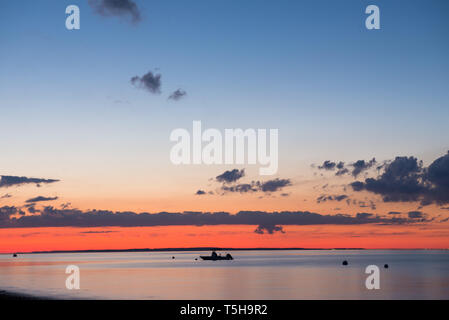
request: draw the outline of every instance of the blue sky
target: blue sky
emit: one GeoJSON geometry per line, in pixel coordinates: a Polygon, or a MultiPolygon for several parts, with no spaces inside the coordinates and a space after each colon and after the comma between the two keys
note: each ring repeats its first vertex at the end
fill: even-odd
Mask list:
{"type": "Polygon", "coordinates": [[[95,14],[86,1],[43,1],[1,1],[0,6],[0,109],[2,117],[0,148],[5,151],[0,166],[9,173],[78,179],[93,179],[94,173],[112,175],[117,171],[126,176],[126,166],[140,169],[143,176],[152,175],[161,167],[169,169],[169,131],[179,127],[190,128],[193,120],[201,120],[206,127],[227,128],[280,128],[280,173],[300,175],[297,170],[327,159],[354,160],[365,158],[389,159],[397,155],[414,155],[429,161],[446,152],[449,140],[449,80],[448,2],[441,1],[136,1],[142,13],[142,21],[136,25],[117,17],[106,17],[95,14]],[[131,76],[141,76],[151,70],[162,74],[162,94],[154,95],[130,85],[131,76]],[[71,31],[65,29],[65,6],[77,4],[81,11],[81,30],[71,31]],[[381,30],[365,30],[365,7],[370,4],[379,5],[381,12],[381,30]],[[187,91],[187,97],[177,102],[167,100],[168,95],[179,87],[187,91]]]}

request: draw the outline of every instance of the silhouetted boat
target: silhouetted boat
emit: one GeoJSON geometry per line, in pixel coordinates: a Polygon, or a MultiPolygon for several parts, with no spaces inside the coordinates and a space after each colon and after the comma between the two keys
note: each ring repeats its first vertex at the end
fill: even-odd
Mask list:
{"type": "Polygon", "coordinates": [[[229,253],[224,256],[218,255],[215,251],[213,252],[212,252],[211,256],[201,256],[199,257],[203,260],[210,260],[214,261],[221,260],[233,260],[233,258],[229,253]]]}
{"type": "Polygon", "coordinates": [[[15,253],[14,252],[13,257],[17,257],[17,254],[15,253]]]}

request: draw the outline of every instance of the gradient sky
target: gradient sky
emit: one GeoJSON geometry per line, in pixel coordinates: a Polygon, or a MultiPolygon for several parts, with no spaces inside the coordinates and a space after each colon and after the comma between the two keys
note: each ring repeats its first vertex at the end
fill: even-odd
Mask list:
{"type": "MultiPolygon", "coordinates": [[[[421,210],[417,202],[385,203],[378,196],[359,194],[350,197],[377,203],[375,210],[333,202],[317,203],[316,198],[323,193],[322,187],[328,184],[327,194],[340,194],[352,178],[337,178],[310,167],[326,160],[352,162],[362,159],[390,160],[398,156],[416,156],[426,166],[449,150],[449,74],[448,1],[135,1],[143,18],[136,24],[123,17],[97,15],[87,1],[20,1],[0,2],[0,109],[2,117],[0,128],[0,175],[23,176],[62,180],[39,188],[30,185],[0,189],[1,206],[22,206],[27,199],[38,196],[58,197],[57,201],[44,203],[55,206],[69,202],[73,208],[147,212],[195,210],[237,212],[241,210],[291,211],[310,211],[324,214],[368,212],[383,214],[393,211],[421,210]],[[177,127],[191,130],[192,120],[201,120],[204,128],[279,128],[279,171],[275,177],[258,177],[258,166],[175,166],[169,161],[170,132],[177,127]],[[283,189],[287,195],[234,194],[195,196],[197,189],[215,191],[220,186],[209,179],[234,168],[245,168],[247,181],[289,178],[293,184],[283,189]],[[162,74],[161,94],[152,94],[131,85],[130,79],[149,71],[162,74]],[[79,5],[81,13],[81,29],[69,31],[65,28],[65,7],[71,4],[79,5]],[[379,5],[381,12],[381,30],[365,29],[365,7],[370,4],[379,5]],[[168,100],[168,96],[179,87],[188,95],[179,101],[168,100]]],[[[151,241],[123,240],[114,233],[97,234],[103,241],[59,227],[29,238],[30,230],[10,230],[0,252],[55,249],[54,234],[67,234],[67,240],[57,247],[74,249],[77,242],[82,248],[147,247],[172,247],[181,242],[189,246],[210,245],[312,247],[361,246],[348,232],[361,232],[367,247],[449,247],[447,223],[430,222],[424,225],[403,227],[404,232],[396,232],[397,226],[358,227],[322,226],[318,237],[311,227],[290,227],[285,234],[265,235],[254,234],[254,228],[244,226],[203,227],[207,232],[194,231],[199,227],[157,227],[167,234],[178,235],[174,241],[161,237],[151,237],[151,241]],[[73,234],[89,239],[83,246],[73,234]],[[207,242],[200,233],[210,234],[207,242]]],[[[430,217],[448,217],[449,211],[437,204],[422,209],[430,217]]],[[[123,228],[116,234],[136,232],[134,228],[123,228]]],[[[138,232],[157,234],[147,227],[138,232]]]]}

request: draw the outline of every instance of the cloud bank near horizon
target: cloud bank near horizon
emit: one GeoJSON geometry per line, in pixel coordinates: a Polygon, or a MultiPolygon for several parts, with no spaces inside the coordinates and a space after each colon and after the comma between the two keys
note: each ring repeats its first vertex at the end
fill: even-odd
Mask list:
{"type": "Polygon", "coordinates": [[[415,212],[403,217],[374,215],[373,213],[359,213],[355,216],[344,214],[325,215],[306,211],[288,211],[276,212],[254,211],[241,211],[236,214],[231,214],[227,212],[177,212],[171,213],[167,212],[153,213],[117,212],[102,210],[92,210],[84,211],[76,209],[58,209],[51,206],[47,206],[40,210],[33,209],[31,214],[25,215],[21,208],[4,206],[0,208],[0,228],[64,227],[132,227],[155,226],[182,226],[241,225],[252,225],[259,226],[255,232],[261,234],[265,232],[269,234],[276,232],[284,232],[281,226],[290,225],[361,225],[368,224],[399,225],[430,221],[434,219],[427,219],[424,213],[415,212]]]}

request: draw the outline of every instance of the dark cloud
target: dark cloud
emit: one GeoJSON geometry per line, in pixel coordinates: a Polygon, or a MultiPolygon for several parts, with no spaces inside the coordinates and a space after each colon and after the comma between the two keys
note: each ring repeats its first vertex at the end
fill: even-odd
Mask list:
{"type": "Polygon", "coordinates": [[[387,214],[392,215],[399,215],[402,213],[400,212],[395,211],[391,211],[387,214]]]}
{"type": "Polygon", "coordinates": [[[363,182],[357,181],[354,182],[349,185],[353,188],[354,191],[361,191],[363,190],[365,186],[363,182]]]}
{"type": "Polygon", "coordinates": [[[4,195],[0,197],[0,199],[3,199],[10,198],[13,196],[9,194],[4,194],[4,195]]]}
{"type": "MultiPolygon", "coordinates": [[[[371,224],[402,224],[422,222],[427,221],[423,219],[391,217],[391,218],[361,214],[353,216],[343,214],[329,215],[324,215],[316,213],[298,211],[294,212],[287,212],[241,211],[235,215],[225,212],[194,212],[172,213],[163,212],[152,214],[148,213],[118,212],[95,210],[82,211],[77,209],[57,209],[51,206],[47,206],[42,209],[40,213],[33,215],[23,215],[19,217],[10,217],[17,213],[21,213],[19,208],[13,207],[0,207],[0,228],[52,227],[109,227],[113,226],[124,227],[155,226],[193,225],[197,226],[208,225],[247,225],[264,226],[301,225],[348,225],[371,224]]],[[[267,231],[269,229],[261,228],[267,231]]]]}
{"type": "Polygon", "coordinates": [[[32,205],[24,206],[27,208],[28,212],[32,214],[39,213],[40,211],[41,210],[37,210],[35,207],[35,204],[30,204],[32,205]]]}
{"type": "Polygon", "coordinates": [[[69,202],[65,203],[64,203],[59,206],[63,209],[66,209],[70,207],[71,205],[71,203],[69,202]]]}
{"type": "Polygon", "coordinates": [[[179,89],[178,89],[172,93],[169,97],[168,99],[174,100],[177,101],[186,96],[187,95],[186,91],[179,89]]]}
{"type": "Polygon", "coordinates": [[[346,195],[321,195],[316,199],[317,203],[319,203],[329,201],[337,201],[339,202],[348,198],[348,196],[346,195]]]}
{"type": "Polygon", "coordinates": [[[376,161],[374,157],[372,160],[368,161],[363,160],[359,160],[352,164],[350,165],[354,168],[353,169],[351,173],[354,177],[357,177],[361,172],[371,168],[372,166],[376,164],[376,161]]]}
{"type": "Polygon", "coordinates": [[[0,228],[3,223],[7,223],[10,221],[10,217],[17,214],[22,215],[22,216],[25,215],[25,212],[21,210],[21,209],[14,206],[2,206],[4,207],[0,207],[0,228]]]}
{"type": "Polygon", "coordinates": [[[194,194],[199,195],[205,195],[206,193],[206,192],[202,190],[199,190],[194,194]]]}
{"type": "Polygon", "coordinates": [[[0,207],[0,221],[9,219],[9,217],[17,212],[17,208],[13,206],[2,206],[4,207],[0,207]]]}
{"type": "Polygon", "coordinates": [[[409,212],[408,213],[408,217],[412,219],[421,219],[425,217],[425,214],[423,212],[419,211],[411,211],[409,212]]]}
{"type": "Polygon", "coordinates": [[[223,185],[221,189],[224,191],[229,192],[237,192],[241,193],[256,192],[260,190],[257,185],[253,183],[249,184],[248,184],[242,183],[244,184],[236,184],[231,186],[225,185],[223,185]]]}
{"type": "Polygon", "coordinates": [[[345,165],[345,163],[341,161],[339,162],[335,162],[328,160],[324,161],[322,165],[318,166],[318,169],[332,171],[337,170],[335,174],[336,176],[340,176],[351,173],[355,178],[362,172],[371,168],[376,164],[376,160],[373,158],[372,160],[368,161],[363,160],[359,160],[351,164],[345,165]]]}
{"type": "Polygon", "coordinates": [[[364,208],[371,208],[372,210],[376,210],[376,206],[374,202],[371,200],[367,201],[359,201],[355,204],[358,204],[359,207],[364,208]]]}
{"type": "Polygon", "coordinates": [[[153,74],[150,70],[149,72],[142,76],[143,77],[136,76],[132,77],[130,81],[135,86],[146,90],[151,93],[155,94],[159,94],[161,91],[160,92],[161,86],[161,75],[159,74],[153,74]]]}
{"type": "Polygon", "coordinates": [[[424,180],[428,182],[431,186],[429,188],[429,194],[428,199],[423,199],[431,202],[435,202],[441,204],[445,203],[449,203],[449,150],[447,154],[437,159],[428,167],[424,176],[424,180]]]}
{"type": "Polygon", "coordinates": [[[226,171],[222,174],[217,176],[216,179],[219,182],[228,183],[235,182],[241,178],[245,175],[245,173],[244,169],[240,170],[236,169],[232,169],[234,170],[226,171]]]}
{"type": "Polygon", "coordinates": [[[260,185],[260,189],[264,192],[275,192],[282,189],[284,187],[292,185],[290,179],[281,179],[277,178],[275,179],[264,182],[263,181],[260,185]]]}
{"type": "Polygon", "coordinates": [[[58,197],[47,197],[40,196],[26,200],[26,203],[31,203],[47,201],[53,201],[58,199],[58,197]]]}
{"type": "Polygon", "coordinates": [[[266,234],[264,233],[271,234],[278,232],[285,233],[282,226],[276,225],[259,225],[255,230],[254,232],[260,234],[266,234]]]}
{"type": "Polygon", "coordinates": [[[17,186],[25,184],[35,184],[38,186],[41,184],[48,184],[58,182],[61,180],[49,179],[33,178],[14,176],[1,176],[0,181],[0,188],[5,187],[17,186]]]}
{"type": "MultiPolygon", "coordinates": [[[[267,193],[276,192],[287,186],[289,186],[292,184],[290,179],[280,179],[278,178],[266,181],[253,181],[246,183],[238,183],[236,182],[245,176],[245,169],[238,170],[237,168],[232,170],[228,170],[214,178],[216,181],[222,183],[221,190],[224,192],[220,194],[223,195],[228,192],[248,193],[253,192],[262,192],[267,193]]],[[[289,194],[284,193],[283,196],[287,196],[289,194]]]]}
{"type": "Polygon", "coordinates": [[[370,218],[374,215],[371,213],[357,213],[356,216],[356,218],[361,219],[365,219],[370,218]]]}
{"type": "Polygon", "coordinates": [[[349,171],[347,168],[341,168],[343,169],[339,169],[336,173],[335,175],[338,176],[344,175],[350,172],[349,171]]]}
{"type": "Polygon", "coordinates": [[[88,0],[89,5],[93,8],[95,12],[101,15],[105,16],[109,16],[130,17],[132,22],[139,22],[141,19],[141,14],[139,9],[134,1],[130,0],[88,0]]]}
{"type": "Polygon", "coordinates": [[[367,178],[364,182],[358,181],[350,183],[354,191],[366,191],[381,195],[384,202],[411,202],[420,201],[422,205],[428,205],[434,203],[441,205],[449,202],[449,153],[434,161],[428,168],[424,168],[422,162],[414,157],[396,157],[393,161],[386,163],[382,169],[383,173],[376,178],[367,178]]]}
{"type": "Polygon", "coordinates": [[[275,178],[277,179],[269,180],[264,182],[258,181],[253,181],[249,183],[234,184],[230,185],[224,183],[221,188],[222,191],[229,192],[237,192],[241,193],[256,192],[261,192],[268,193],[280,191],[284,187],[292,185],[290,179],[283,179],[275,178]]]}
{"type": "Polygon", "coordinates": [[[336,163],[329,160],[325,160],[321,166],[318,166],[318,169],[329,170],[334,170],[336,166],[336,163]]]}

